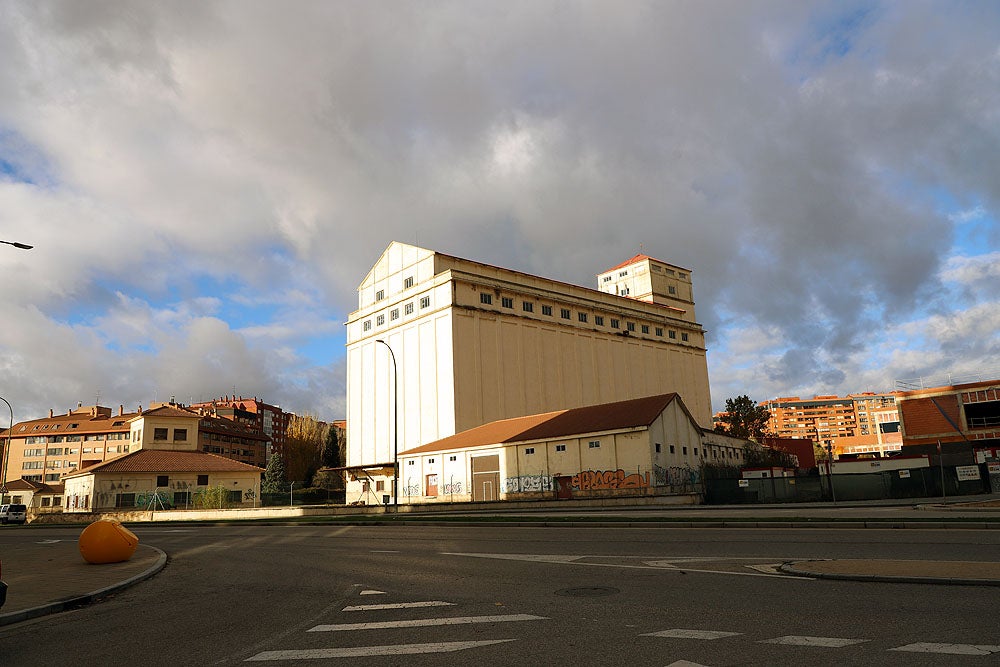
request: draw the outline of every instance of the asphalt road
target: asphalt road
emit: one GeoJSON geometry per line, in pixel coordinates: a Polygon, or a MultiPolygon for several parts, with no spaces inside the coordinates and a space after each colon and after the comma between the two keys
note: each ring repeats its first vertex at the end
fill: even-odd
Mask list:
{"type": "MultiPolygon", "coordinates": [[[[995,620],[1000,601],[996,588],[850,582],[806,579],[776,574],[771,566],[790,559],[867,558],[1000,561],[1000,530],[703,529],[464,526],[147,526],[134,527],[142,542],[164,549],[171,559],[161,574],[96,605],[0,629],[0,664],[5,665],[271,665],[336,664],[395,665],[481,664],[486,665],[923,665],[1000,663],[1000,631],[995,620]]],[[[72,528],[36,529],[39,540],[75,536],[72,528]]]]}

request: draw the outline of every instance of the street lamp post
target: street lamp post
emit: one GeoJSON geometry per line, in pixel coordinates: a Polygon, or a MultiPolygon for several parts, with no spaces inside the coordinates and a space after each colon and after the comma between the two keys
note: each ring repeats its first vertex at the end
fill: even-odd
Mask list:
{"type": "Polygon", "coordinates": [[[394,441],[393,458],[394,467],[393,488],[393,501],[394,511],[398,513],[399,470],[398,459],[398,428],[399,424],[398,405],[398,369],[394,353],[391,347],[387,342],[381,339],[376,339],[376,342],[383,345],[388,349],[393,365],[393,378],[394,382],[393,395],[394,403],[393,408],[394,420],[393,437],[394,441]]]}
{"type": "Polygon", "coordinates": [[[11,405],[5,398],[1,397],[0,398],[7,406],[10,414],[10,421],[6,441],[6,445],[0,458],[0,502],[2,502],[3,495],[6,491],[7,462],[9,461],[9,452],[11,444],[11,440],[13,425],[13,413],[11,405]]]}
{"type": "Polygon", "coordinates": [[[0,240],[0,244],[5,244],[10,245],[16,248],[25,250],[29,250],[33,248],[33,246],[25,244],[19,242],[5,241],[0,240]]]}

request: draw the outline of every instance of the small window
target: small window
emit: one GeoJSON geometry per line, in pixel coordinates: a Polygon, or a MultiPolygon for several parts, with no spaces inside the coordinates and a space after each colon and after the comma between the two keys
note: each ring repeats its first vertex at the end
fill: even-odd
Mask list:
{"type": "Polygon", "coordinates": [[[413,286],[414,282],[414,280],[413,276],[409,276],[404,279],[404,289],[407,289],[413,286]]]}
{"type": "Polygon", "coordinates": [[[655,335],[659,337],[661,337],[665,334],[663,328],[657,327],[655,329],[655,335]]]}
{"type": "Polygon", "coordinates": [[[676,339],[676,331],[672,330],[668,330],[668,338],[672,339],[676,339]]]}
{"type": "Polygon", "coordinates": [[[604,326],[604,317],[602,316],[595,315],[595,319],[594,321],[595,325],[600,326],[604,326]]]}
{"type": "Polygon", "coordinates": [[[399,318],[399,310],[400,309],[396,308],[390,311],[390,320],[398,320],[399,318]]]}
{"type": "Polygon", "coordinates": [[[672,285],[671,285],[669,286],[668,287],[668,293],[672,295],[676,295],[676,287],[672,285]]]}
{"type": "Polygon", "coordinates": [[[169,486],[169,475],[158,475],[157,478],[156,485],[159,489],[159,487],[165,487],[169,486]]]}
{"type": "Polygon", "coordinates": [[[168,439],[168,428],[154,428],[154,432],[153,437],[154,441],[163,441],[168,439]]]}
{"type": "Polygon", "coordinates": [[[569,309],[563,308],[562,308],[560,312],[561,312],[561,318],[564,319],[570,319],[571,313],[569,309]]]}
{"type": "Polygon", "coordinates": [[[696,446],[693,450],[693,453],[696,457],[698,454],[698,449],[696,446]]]}
{"type": "Polygon", "coordinates": [[[588,321],[588,315],[587,313],[579,312],[578,314],[578,318],[579,322],[583,323],[587,323],[588,321]]]}
{"type": "Polygon", "coordinates": [[[657,453],[661,453],[661,450],[662,446],[660,443],[656,443],[655,446],[655,452],[657,453]]]}
{"type": "Polygon", "coordinates": [[[182,442],[187,441],[187,429],[178,429],[174,428],[174,441],[182,442]]]}
{"type": "Polygon", "coordinates": [[[552,314],[552,307],[548,305],[542,305],[541,310],[542,314],[546,316],[551,316],[552,314]]]}
{"type": "Polygon", "coordinates": [[[379,326],[383,326],[385,322],[385,318],[384,314],[381,314],[377,316],[376,321],[376,325],[379,326]]]}
{"type": "Polygon", "coordinates": [[[673,444],[669,445],[669,452],[672,454],[676,453],[675,452],[675,445],[671,445],[673,444]]]}
{"type": "Polygon", "coordinates": [[[620,327],[620,322],[619,320],[615,318],[611,318],[610,323],[611,328],[615,329],[619,329],[620,327]]]}
{"type": "Polygon", "coordinates": [[[411,466],[415,464],[415,461],[411,460],[406,463],[411,466]]]}
{"type": "Polygon", "coordinates": [[[207,486],[209,482],[209,476],[206,474],[202,475],[197,475],[197,486],[207,486]]]}
{"type": "Polygon", "coordinates": [[[683,446],[682,449],[682,454],[687,456],[688,450],[687,446],[683,446]]]}
{"type": "Polygon", "coordinates": [[[242,496],[243,492],[238,489],[233,490],[228,490],[228,494],[227,501],[233,504],[238,504],[242,502],[242,496]]]}
{"type": "Polygon", "coordinates": [[[456,461],[457,461],[457,456],[456,456],[452,455],[454,456],[449,456],[449,461],[453,462],[456,461]]]}
{"type": "Polygon", "coordinates": [[[601,444],[600,441],[592,441],[588,442],[588,447],[592,449],[595,448],[600,448],[601,444]]]}
{"type": "Polygon", "coordinates": [[[687,279],[687,274],[685,273],[679,273],[678,276],[680,279],[685,280],[687,279]]]}
{"type": "Polygon", "coordinates": [[[422,297],[420,300],[420,308],[428,308],[430,305],[430,297],[422,297]]]}
{"type": "Polygon", "coordinates": [[[527,447],[529,448],[525,448],[525,454],[527,455],[531,455],[535,453],[535,449],[532,447],[527,447]]]}
{"type": "Polygon", "coordinates": [[[385,487],[385,484],[384,480],[376,480],[376,491],[384,491],[385,487]]]}
{"type": "Polygon", "coordinates": [[[630,292],[630,291],[628,287],[623,287],[622,289],[621,287],[619,294],[622,296],[628,296],[630,292]]]}
{"type": "Polygon", "coordinates": [[[435,463],[435,459],[434,458],[430,458],[429,460],[428,458],[428,464],[432,464],[435,463]]]}
{"type": "Polygon", "coordinates": [[[522,302],[522,310],[525,312],[533,312],[533,305],[535,305],[531,302],[522,302]]]}
{"type": "Polygon", "coordinates": [[[635,332],[636,328],[635,327],[635,323],[631,322],[627,322],[626,325],[627,330],[631,332],[635,332]]]}
{"type": "Polygon", "coordinates": [[[557,444],[554,449],[558,452],[562,452],[566,451],[566,445],[564,444],[557,444]]]}
{"type": "Polygon", "coordinates": [[[641,333],[645,334],[649,334],[650,329],[648,325],[641,325],[641,333]]]}
{"type": "Polygon", "coordinates": [[[414,311],[414,305],[412,302],[410,303],[405,304],[404,309],[404,313],[407,315],[411,315],[414,311]]]}
{"type": "Polygon", "coordinates": [[[376,292],[375,299],[376,301],[380,301],[384,299],[385,295],[384,290],[379,290],[376,292]]]}
{"type": "Polygon", "coordinates": [[[688,333],[682,333],[681,336],[681,340],[685,342],[689,341],[689,337],[688,333]]]}
{"type": "Polygon", "coordinates": [[[514,303],[513,298],[507,297],[501,297],[501,304],[503,308],[513,309],[513,305],[514,303]]]}
{"type": "Polygon", "coordinates": [[[485,293],[480,293],[480,300],[481,304],[492,305],[492,295],[485,293]]]}

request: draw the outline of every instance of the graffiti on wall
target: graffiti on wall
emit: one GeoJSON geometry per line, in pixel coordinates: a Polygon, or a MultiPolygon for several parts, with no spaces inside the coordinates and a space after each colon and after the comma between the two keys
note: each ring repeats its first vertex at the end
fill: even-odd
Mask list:
{"type": "Polygon", "coordinates": [[[644,474],[637,473],[629,474],[622,469],[603,471],[583,471],[573,476],[571,482],[573,488],[579,490],[628,489],[646,488],[650,486],[650,476],[648,472],[644,474]]]}
{"type": "Polygon", "coordinates": [[[404,484],[403,493],[404,496],[417,496],[421,495],[421,491],[419,483],[415,483],[408,479],[405,485],[404,484]]]}
{"type": "Polygon", "coordinates": [[[462,482],[451,481],[443,485],[442,489],[443,489],[442,493],[447,495],[452,494],[462,494],[462,482]]]}
{"type": "Polygon", "coordinates": [[[686,487],[696,485],[700,482],[700,472],[689,467],[685,466],[673,466],[665,468],[658,466],[654,466],[654,478],[656,486],[682,486],[686,487]]]}
{"type": "Polygon", "coordinates": [[[547,475],[537,474],[539,475],[525,475],[513,477],[509,477],[504,480],[502,487],[502,491],[506,493],[551,491],[554,489],[553,478],[547,475]]]}

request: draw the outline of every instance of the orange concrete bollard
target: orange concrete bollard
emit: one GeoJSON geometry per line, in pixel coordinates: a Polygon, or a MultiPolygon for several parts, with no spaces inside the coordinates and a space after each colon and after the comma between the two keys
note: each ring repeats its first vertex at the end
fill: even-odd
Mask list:
{"type": "Polygon", "coordinates": [[[83,530],[78,540],[78,544],[81,555],[88,563],[95,564],[115,563],[129,560],[137,549],[138,539],[136,535],[124,527],[119,521],[112,519],[102,519],[91,524],[83,530]]]}

